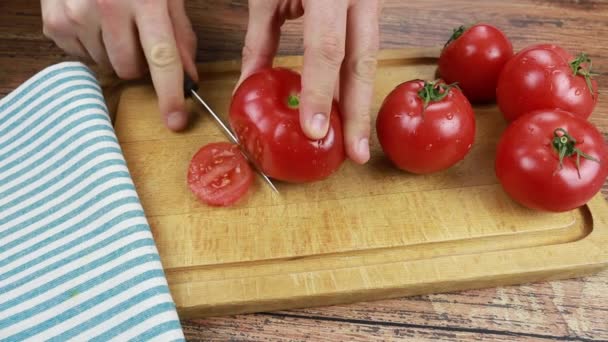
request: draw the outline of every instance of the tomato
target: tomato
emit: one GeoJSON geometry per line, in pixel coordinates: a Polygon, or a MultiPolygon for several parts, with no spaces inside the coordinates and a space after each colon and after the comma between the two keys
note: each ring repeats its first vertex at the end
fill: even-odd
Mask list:
{"type": "Polygon", "coordinates": [[[251,157],[268,176],[280,180],[293,183],[316,181],[326,178],[337,170],[345,159],[341,121],[338,104],[334,101],[330,115],[330,124],[328,134],[320,140],[311,140],[304,135],[299,122],[299,96],[301,89],[301,76],[296,72],[281,67],[259,71],[243,81],[234,94],[230,108],[230,123],[239,140],[251,157]]]}
{"type": "Polygon", "coordinates": [[[195,194],[198,199],[207,204],[215,206],[227,206],[235,203],[246,194],[253,180],[253,175],[250,166],[236,145],[224,142],[212,143],[204,146],[194,155],[189,166],[187,179],[190,190],[195,194]]]}
{"type": "Polygon", "coordinates": [[[454,33],[443,49],[439,59],[439,72],[442,78],[448,83],[453,83],[457,82],[462,91],[471,102],[477,103],[494,101],[496,97],[496,89],[500,73],[503,67],[513,55],[513,46],[505,34],[495,27],[487,24],[478,24],[468,28],[462,26],[454,31],[454,33]]]}
{"type": "Polygon", "coordinates": [[[591,60],[584,53],[575,58],[559,46],[546,44],[529,47],[516,54],[505,66],[499,78],[497,90],[497,102],[506,120],[511,121],[528,112],[536,110],[559,108],[577,115],[583,118],[588,118],[597,104],[598,96],[598,86],[596,81],[591,78],[591,60]]]}
{"type": "Polygon", "coordinates": [[[473,110],[469,102],[458,88],[446,85],[440,81],[436,83],[419,80],[413,80],[399,85],[386,97],[378,114],[376,124],[378,137],[383,150],[389,159],[398,167],[403,170],[419,174],[435,172],[448,168],[464,158],[471,148],[474,141],[475,129],[475,119],[473,110]]]}
{"type": "Polygon", "coordinates": [[[515,200],[529,208],[557,212],[570,210],[582,206],[600,190],[608,174],[608,151],[601,133],[588,121],[563,110],[554,109],[536,111],[526,114],[515,121],[507,128],[499,142],[495,166],[496,174],[505,191],[515,200]],[[560,150],[564,159],[560,162],[560,150]]]}

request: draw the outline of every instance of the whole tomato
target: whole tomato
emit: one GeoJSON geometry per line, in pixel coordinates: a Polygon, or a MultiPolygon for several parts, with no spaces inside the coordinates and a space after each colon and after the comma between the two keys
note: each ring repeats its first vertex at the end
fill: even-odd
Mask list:
{"type": "Polygon", "coordinates": [[[582,206],[600,190],[608,174],[608,151],[601,133],[588,121],[563,110],[553,109],[530,112],[514,121],[505,131],[499,142],[495,166],[496,175],[507,193],[514,199],[525,206],[534,209],[559,212],[573,209],[582,206]]]}
{"type": "Polygon", "coordinates": [[[529,47],[516,54],[504,67],[499,78],[497,90],[497,102],[506,120],[511,121],[524,114],[535,110],[559,108],[572,113],[586,119],[590,116],[597,103],[598,97],[598,87],[597,82],[591,78],[591,59],[584,53],[575,58],[560,46],[543,44],[529,47]]]}
{"type": "Polygon", "coordinates": [[[457,87],[446,85],[443,81],[435,82],[427,82],[420,80],[413,80],[399,85],[386,97],[378,114],[376,125],[378,137],[383,150],[390,160],[400,169],[414,173],[422,174],[435,172],[448,168],[464,158],[471,148],[474,141],[475,129],[475,119],[473,110],[469,102],[457,87]]]}
{"type": "Polygon", "coordinates": [[[321,140],[311,140],[304,135],[299,122],[299,97],[301,89],[301,76],[296,72],[282,68],[273,68],[260,71],[252,75],[242,82],[234,94],[230,108],[229,121],[240,142],[258,165],[269,176],[279,180],[296,183],[314,181],[324,179],[337,170],[345,159],[342,128],[338,104],[334,101],[330,115],[330,124],[328,134],[321,140]]]}
{"type": "Polygon", "coordinates": [[[500,73],[505,64],[513,55],[513,48],[511,43],[504,33],[494,26],[483,24],[478,24],[466,29],[463,25],[455,31],[443,49],[439,59],[439,72],[442,78],[448,83],[457,83],[470,102],[479,103],[495,101],[496,96],[496,89],[500,73]]]}

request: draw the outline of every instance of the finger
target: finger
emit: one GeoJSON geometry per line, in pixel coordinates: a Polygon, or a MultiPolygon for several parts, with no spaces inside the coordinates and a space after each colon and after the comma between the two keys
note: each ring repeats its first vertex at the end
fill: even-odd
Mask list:
{"type": "Polygon", "coordinates": [[[105,68],[111,68],[111,64],[101,37],[101,31],[96,30],[95,32],[83,32],[79,37],[80,42],[86,50],[88,54],[95,63],[105,68]]]}
{"type": "Polygon", "coordinates": [[[91,18],[92,22],[93,21],[98,21],[89,26],[84,27],[79,33],[79,39],[81,43],[87,51],[89,55],[95,63],[105,68],[111,68],[111,64],[104,45],[102,38],[100,23],[99,23],[97,18],[91,18]]]}
{"type": "Polygon", "coordinates": [[[43,21],[43,34],[48,38],[54,40],[60,37],[75,37],[71,23],[66,14],[65,4],[57,0],[41,0],[41,13],[43,21]]]}
{"type": "Polygon", "coordinates": [[[72,28],[72,32],[77,36],[80,43],[86,50],[88,54],[94,62],[103,67],[109,67],[110,64],[101,39],[101,30],[98,12],[97,3],[93,1],[66,0],[63,3],[65,7],[64,14],[68,20],[72,28]]]}
{"type": "Polygon", "coordinates": [[[198,74],[195,61],[197,46],[197,39],[191,24],[190,20],[187,15],[183,0],[170,0],[168,3],[169,7],[169,11],[174,30],[177,47],[180,54],[181,60],[185,70],[194,81],[198,81],[198,74]]]}
{"type": "Polygon", "coordinates": [[[338,79],[340,67],[344,56],[346,28],[347,0],[330,1],[322,0],[310,0],[305,3],[304,28],[304,61],[302,77],[302,86],[300,120],[303,131],[310,139],[319,139],[325,136],[328,130],[329,120],[336,80],[338,79]]]}
{"type": "Polygon", "coordinates": [[[361,164],[367,162],[370,157],[369,147],[370,125],[370,108],[372,103],[376,64],[376,59],[379,43],[379,35],[378,18],[379,6],[377,1],[358,1],[349,11],[348,16],[346,46],[346,55],[341,74],[341,112],[343,116],[345,144],[347,154],[351,160],[361,164]]]}
{"type": "Polygon", "coordinates": [[[183,91],[183,68],[177,48],[173,29],[166,2],[161,2],[165,5],[160,7],[158,2],[142,2],[137,8],[135,20],[139,30],[139,34],[145,57],[148,63],[153,83],[158,96],[160,110],[164,117],[167,127],[175,131],[184,129],[187,125],[188,115],[185,109],[185,103],[183,91]]]}
{"type": "Polygon", "coordinates": [[[76,37],[59,37],[54,40],[58,47],[65,51],[68,54],[80,58],[84,60],[92,60],[85,48],[81,43],[76,37]]]}
{"type": "Polygon", "coordinates": [[[101,16],[102,40],[107,52],[109,60],[114,70],[119,77],[123,79],[135,79],[143,76],[147,69],[144,56],[140,46],[134,21],[127,3],[122,1],[104,1],[99,3],[99,9],[101,16]]]}
{"type": "Polygon", "coordinates": [[[43,34],[48,38],[53,40],[57,46],[63,50],[68,54],[85,59],[88,58],[88,54],[86,50],[78,40],[73,28],[73,24],[67,16],[64,4],[56,0],[41,0],[41,12],[43,19],[43,34]]]}
{"type": "Polygon", "coordinates": [[[278,16],[275,2],[264,0],[249,0],[249,19],[242,56],[241,75],[236,87],[244,80],[257,71],[264,68],[271,67],[273,59],[277,51],[279,42],[281,21],[278,16]]]}

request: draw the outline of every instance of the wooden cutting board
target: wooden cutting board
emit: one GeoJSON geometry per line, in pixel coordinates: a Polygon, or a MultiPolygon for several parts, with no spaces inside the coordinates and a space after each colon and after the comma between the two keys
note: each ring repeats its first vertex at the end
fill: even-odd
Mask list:
{"type": "MultiPolygon", "coordinates": [[[[495,106],[476,107],[477,129],[475,146],[465,160],[446,171],[430,175],[413,175],[396,170],[386,160],[372,131],[372,160],[363,167],[347,161],[338,172],[323,182],[300,185],[278,184],[281,195],[277,196],[258,178],[248,198],[240,206],[229,208],[211,208],[197,202],[188,190],[186,176],[189,160],[204,143],[226,140],[217,126],[197,104],[191,103],[196,120],[186,133],[172,133],[162,125],[153,89],[148,84],[124,86],[116,110],[116,131],[153,232],[180,315],[184,318],[324,305],[579,276],[608,267],[608,206],[600,194],[579,210],[557,214],[537,212],[523,208],[508,198],[495,178],[493,166],[496,144],[506,124],[495,106]]],[[[381,52],[372,112],[374,117],[384,96],[399,83],[415,78],[434,79],[438,49],[408,49],[381,52]]],[[[238,76],[239,62],[221,62],[201,66],[201,93],[219,113],[227,114],[232,90],[238,76]]],[[[300,69],[301,57],[277,58],[275,65],[300,69]]]]}

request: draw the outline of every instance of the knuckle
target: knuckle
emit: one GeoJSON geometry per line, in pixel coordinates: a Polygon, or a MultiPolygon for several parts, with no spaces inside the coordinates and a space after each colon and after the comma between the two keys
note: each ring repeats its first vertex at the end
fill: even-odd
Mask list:
{"type": "Polygon", "coordinates": [[[267,58],[271,57],[271,56],[262,52],[257,49],[253,48],[250,44],[245,44],[245,45],[242,50],[242,58],[243,62],[249,62],[254,60],[258,58],[267,58]]]}
{"type": "Polygon", "coordinates": [[[366,107],[363,107],[359,109],[359,114],[357,117],[357,121],[361,126],[362,129],[369,128],[368,126],[370,125],[371,121],[370,109],[366,107]]]}
{"type": "Polygon", "coordinates": [[[331,92],[325,91],[318,87],[310,87],[303,90],[302,94],[303,100],[318,106],[329,105],[333,102],[333,95],[331,92]]]}
{"type": "Polygon", "coordinates": [[[85,24],[86,10],[85,5],[87,2],[80,0],[70,0],[65,2],[65,15],[68,20],[73,24],[80,26],[85,24]]]}
{"type": "Polygon", "coordinates": [[[43,24],[43,33],[46,37],[51,38],[57,35],[61,35],[66,33],[69,29],[69,25],[65,17],[58,15],[54,14],[50,14],[44,17],[43,24]]]}
{"type": "Polygon", "coordinates": [[[320,40],[311,44],[309,48],[312,55],[328,64],[333,67],[338,67],[344,59],[345,51],[345,43],[343,40],[339,39],[338,35],[332,32],[333,33],[326,33],[322,36],[320,40]]]}
{"type": "Polygon", "coordinates": [[[351,64],[351,71],[354,76],[357,80],[366,84],[371,84],[374,82],[377,66],[377,61],[375,53],[366,53],[356,58],[351,64]]]}
{"type": "Polygon", "coordinates": [[[149,53],[149,61],[153,66],[164,69],[172,67],[178,65],[179,59],[179,55],[177,49],[175,45],[167,42],[160,42],[152,46],[149,53]]]}
{"type": "Polygon", "coordinates": [[[244,61],[248,61],[252,59],[254,54],[254,52],[250,45],[245,44],[242,50],[242,60],[244,61]]]}

